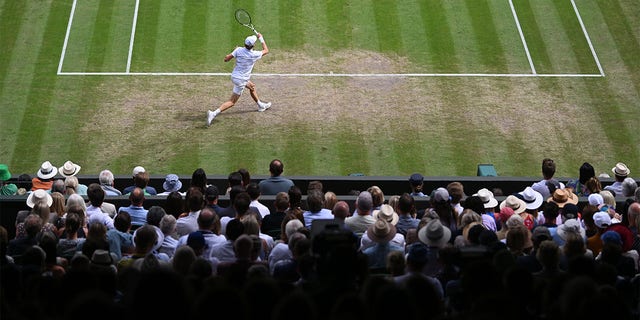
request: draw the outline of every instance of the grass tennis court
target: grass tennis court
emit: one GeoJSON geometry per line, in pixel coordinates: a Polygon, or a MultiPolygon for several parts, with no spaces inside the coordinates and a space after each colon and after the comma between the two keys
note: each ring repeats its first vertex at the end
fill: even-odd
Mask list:
{"type": "Polygon", "coordinates": [[[96,0],[0,0],[0,163],[8,163],[12,173],[34,173],[45,159],[60,167],[68,159],[81,165],[83,174],[96,174],[106,167],[118,174],[128,174],[134,165],[142,165],[153,174],[173,173],[188,174],[200,166],[209,174],[226,174],[242,167],[257,175],[268,174],[268,162],[275,157],[284,160],[286,175],[407,175],[416,171],[428,175],[475,175],[478,163],[493,163],[501,176],[539,176],[542,157],[556,159],[559,176],[576,176],[583,161],[591,162],[598,172],[609,172],[618,160],[627,163],[634,177],[640,170],[640,8],[635,0],[499,0],[330,1],[96,0]],[[234,65],[221,60],[251,32],[234,21],[235,8],[248,9],[272,52],[256,64],[253,78],[262,99],[274,103],[267,112],[259,113],[246,93],[234,107],[218,117],[210,128],[205,127],[205,111],[216,107],[231,95],[229,74],[234,65]]]}

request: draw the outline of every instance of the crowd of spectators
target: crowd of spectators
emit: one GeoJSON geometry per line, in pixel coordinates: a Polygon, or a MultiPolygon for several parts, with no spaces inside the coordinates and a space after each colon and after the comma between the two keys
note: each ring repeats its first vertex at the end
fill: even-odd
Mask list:
{"type": "MultiPolygon", "coordinates": [[[[255,182],[244,168],[230,174],[225,191],[209,183],[202,167],[195,170],[188,186],[174,174],[168,174],[161,190],[148,186],[149,176],[143,166],[133,168],[133,184],[121,190],[114,187],[112,172],[103,170],[97,182],[84,186],[75,177],[81,168],[69,160],[59,169],[46,160],[33,178],[24,203],[31,209],[16,212],[15,237],[10,240],[5,226],[0,226],[1,315],[3,319],[121,318],[202,319],[225,313],[241,319],[290,319],[304,317],[312,319],[516,319],[638,319],[640,315],[640,191],[626,164],[618,163],[611,170],[617,182],[603,188],[589,163],[580,166],[580,177],[563,183],[554,178],[555,164],[551,158],[542,160],[542,180],[498,201],[499,190],[483,188],[469,195],[460,181],[425,191],[421,173],[410,174],[404,194],[388,195],[376,184],[358,192],[353,208],[317,181],[310,182],[305,194],[283,174],[283,162],[275,158],[269,165],[270,178],[255,182]],[[146,206],[145,197],[151,195],[167,196],[162,205],[146,206]],[[109,197],[127,195],[131,204],[117,207],[109,202],[109,197]],[[429,208],[416,209],[416,197],[428,198],[429,208]],[[273,206],[266,206],[260,200],[262,195],[275,195],[273,206]],[[230,206],[224,208],[217,202],[220,195],[229,195],[230,206]],[[578,207],[578,197],[587,197],[588,204],[578,207]]],[[[0,191],[2,195],[20,194],[6,165],[0,164],[0,191]]]]}

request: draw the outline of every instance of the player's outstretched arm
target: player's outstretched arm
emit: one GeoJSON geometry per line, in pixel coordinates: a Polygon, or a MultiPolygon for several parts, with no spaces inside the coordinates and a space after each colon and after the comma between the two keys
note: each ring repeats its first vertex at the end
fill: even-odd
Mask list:
{"type": "Polygon", "coordinates": [[[269,49],[262,35],[263,34],[258,33],[258,39],[261,43],[263,49],[262,50],[262,54],[263,56],[269,53],[269,49]]]}

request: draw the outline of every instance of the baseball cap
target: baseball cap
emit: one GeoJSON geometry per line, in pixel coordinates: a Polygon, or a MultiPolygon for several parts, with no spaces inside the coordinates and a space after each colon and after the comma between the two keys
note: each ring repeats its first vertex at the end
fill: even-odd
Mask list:
{"type": "Polygon", "coordinates": [[[254,35],[250,35],[252,36],[248,36],[245,40],[245,45],[252,46],[254,45],[257,40],[257,37],[254,35]]]}
{"type": "Polygon", "coordinates": [[[594,224],[599,228],[607,228],[611,223],[611,218],[607,212],[603,212],[602,211],[595,213],[593,216],[594,224]]]}
{"type": "Polygon", "coordinates": [[[410,176],[409,181],[412,185],[419,185],[424,182],[423,181],[424,177],[419,173],[415,173],[410,176]]]}
{"type": "Polygon", "coordinates": [[[145,169],[141,166],[137,166],[133,168],[132,175],[135,177],[138,173],[145,172],[145,169]]]}

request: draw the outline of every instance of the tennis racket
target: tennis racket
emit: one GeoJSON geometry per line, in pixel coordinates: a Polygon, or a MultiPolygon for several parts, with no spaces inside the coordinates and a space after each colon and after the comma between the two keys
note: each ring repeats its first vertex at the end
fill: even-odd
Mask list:
{"type": "Polygon", "coordinates": [[[252,23],[252,20],[250,15],[246,10],[242,9],[237,9],[235,12],[235,19],[242,25],[250,29],[254,32],[254,34],[258,35],[258,33],[255,29],[252,23]]]}

